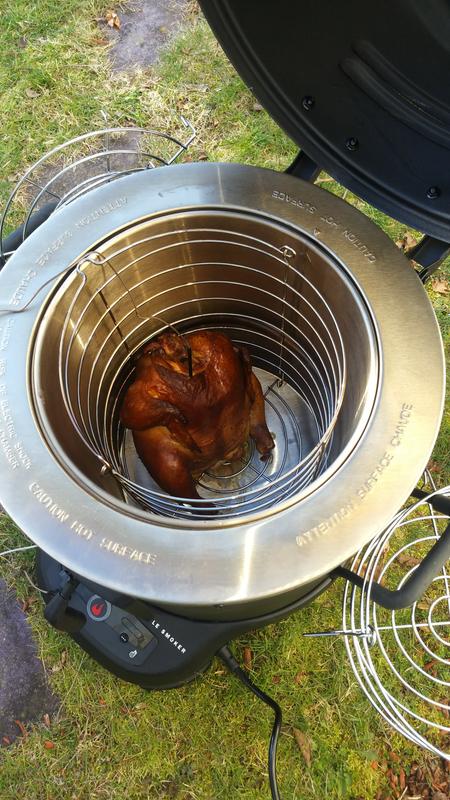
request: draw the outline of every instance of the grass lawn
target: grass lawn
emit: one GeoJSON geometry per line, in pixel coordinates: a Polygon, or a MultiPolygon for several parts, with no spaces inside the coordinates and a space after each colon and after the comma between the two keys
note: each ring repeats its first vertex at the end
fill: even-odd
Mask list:
{"type": "MultiPolygon", "coordinates": [[[[61,709],[48,728],[44,723],[31,726],[28,735],[0,753],[0,800],[157,800],[263,800],[269,797],[266,762],[271,713],[229,676],[218,662],[194,684],[169,693],[147,693],[106,673],[66,637],[43,623],[40,595],[31,588],[23,571],[33,573],[33,552],[2,559],[0,573],[15,589],[20,600],[31,599],[28,615],[52,686],[61,699],[61,709]]],[[[297,151],[245,88],[193,6],[187,14],[186,32],[173,41],[158,67],[129,74],[110,72],[104,29],[96,23],[108,8],[89,0],[3,0],[0,34],[0,131],[0,203],[4,203],[18,175],[37,158],[63,140],[104,124],[101,113],[105,111],[111,125],[138,125],[178,131],[177,113],[186,115],[199,131],[187,158],[242,162],[283,170],[297,151]]],[[[302,639],[304,631],[340,627],[342,585],[336,585],[303,613],[235,642],[234,653],[242,660],[245,647],[252,649],[251,677],[281,703],[285,722],[279,748],[278,772],[284,800],[371,800],[404,796],[391,775],[409,774],[413,761],[427,773],[432,758],[395,733],[371,708],[352,675],[341,640],[302,639]],[[311,764],[307,766],[294,738],[293,726],[306,734],[311,746],[311,764]]],[[[321,174],[322,187],[342,196],[368,215],[396,241],[407,231],[321,174]]],[[[433,455],[435,479],[440,486],[450,483],[450,421],[447,415],[433,455]]],[[[435,291],[431,282],[427,289],[449,346],[448,297],[435,291]]],[[[28,542],[5,515],[0,517],[0,550],[28,542]]],[[[448,264],[439,274],[449,277],[448,264]]]]}

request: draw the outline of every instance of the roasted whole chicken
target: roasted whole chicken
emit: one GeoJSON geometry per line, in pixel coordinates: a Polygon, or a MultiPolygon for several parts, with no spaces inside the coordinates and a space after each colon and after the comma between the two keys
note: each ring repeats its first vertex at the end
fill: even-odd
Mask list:
{"type": "Polygon", "coordinates": [[[246,349],[235,347],[226,335],[211,331],[201,331],[183,336],[172,333],[162,334],[148,344],[137,362],[133,381],[126,392],[121,410],[121,420],[124,426],[132,430],[136,450],[148,471],[159,486],[171,495],[184,498],[199,498],[195,482],[202,473],[224,460],[231,461],[242,457],[249,435],[253,438],[262,460],[266,460],[275,444],[266,424],[263,394],[260,383],[252,371],[249,355],[246,349]]]}

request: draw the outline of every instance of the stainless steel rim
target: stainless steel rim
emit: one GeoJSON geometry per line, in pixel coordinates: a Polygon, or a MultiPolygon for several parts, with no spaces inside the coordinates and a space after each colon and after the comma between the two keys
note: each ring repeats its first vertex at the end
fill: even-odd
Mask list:
{"type": "MultiPolygon", "coordinates": [[[[439,331],[423,288],[404,257],[375,226],[349,206],[319,189],[284,175],[235,165],[188,164],[124,177],[88,193],[58,211],[20,247],[0,274],[0,292],[10,313],[0,315],[2,389],[1,438],[2,503],[16,521],[43,549],[79,574],[123,592],[158,601],[168,607],[210,618],[217,614],[243,616],[277,606],[304,591],[383,529],[422,473],[437,434],[443,402],[443,358],[439,331]],[[85,470],[70,467],[47,445],[37,425],[29,392],[30,376],[27,372],[31,347],[35,350],[41,318],[53,295],[61,277],[87,253],[99,250],[108,258],[107,243],[131,227],[173,215],[206,210],[256,216],[281,231],[271,243],[280,249],[286,243],[286,231],[304,238],[340,268],[363,298],[380,344],[378,392],[362,437],[341,449],[336,426],[330,447],[338,447],[341,455],[313,482],[273,514],[251,515],[214,522],[154,516],[120,500],[114,478],[106,491],[90,482],[91,463],[85,470]],[[400,446],[392,445],[403,409],[412,406],[407,425],[402,429],[400,446]]],[[[352,321],[341,314],[339,329],[350,337],[352,321]]],[[[360,339],[354,334],[349,354],[357,358],[360,339]]],[[[338,419],[345,420],[346,404],[342,404],[338,419]]],[[[354,371],[347,368],[346,391],[354,371]]],[[[369,395],[378,379],[372,373],[369,395]]],[[[55,370],[55,398],[59,381],[55,370]]],[[[90,458],[98,472],[98,459],[90,458]]]]}

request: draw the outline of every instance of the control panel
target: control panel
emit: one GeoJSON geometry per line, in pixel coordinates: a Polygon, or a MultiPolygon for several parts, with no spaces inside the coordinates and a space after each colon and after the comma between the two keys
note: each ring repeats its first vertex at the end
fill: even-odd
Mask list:
{"type": "Polygon", "coordinates": [[[94,642],[101,637],[103,649],[113,657],[121,660],[126,664],[132,662],[137,665],[143,663],[158,644],[158,640],[141,620],[111,603],[97,594],[90,594],[88,589],[80,583],[71,598],[71,606],[81,610],[85,607],[87,614],[86,622],[82,629],[84,637],[89,638],[94,642]],[[77,602],[77,595],[83,600],[81,604],[77,602]]]}

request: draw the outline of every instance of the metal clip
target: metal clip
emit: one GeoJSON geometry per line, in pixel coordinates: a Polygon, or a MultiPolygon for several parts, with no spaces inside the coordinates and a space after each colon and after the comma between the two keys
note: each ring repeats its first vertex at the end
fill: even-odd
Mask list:
{"type": "Polygon", "coordinates": [[[367,629],[354,629],[356,630],[337,629],[325,631],[320,631],[304,633],[302,635],[307,638],[319,638],[339,636],[354,637],[367,640],[369,646],[373,646],[376,642],[376,633],[372,626],[368,624],[367,629]]]}

